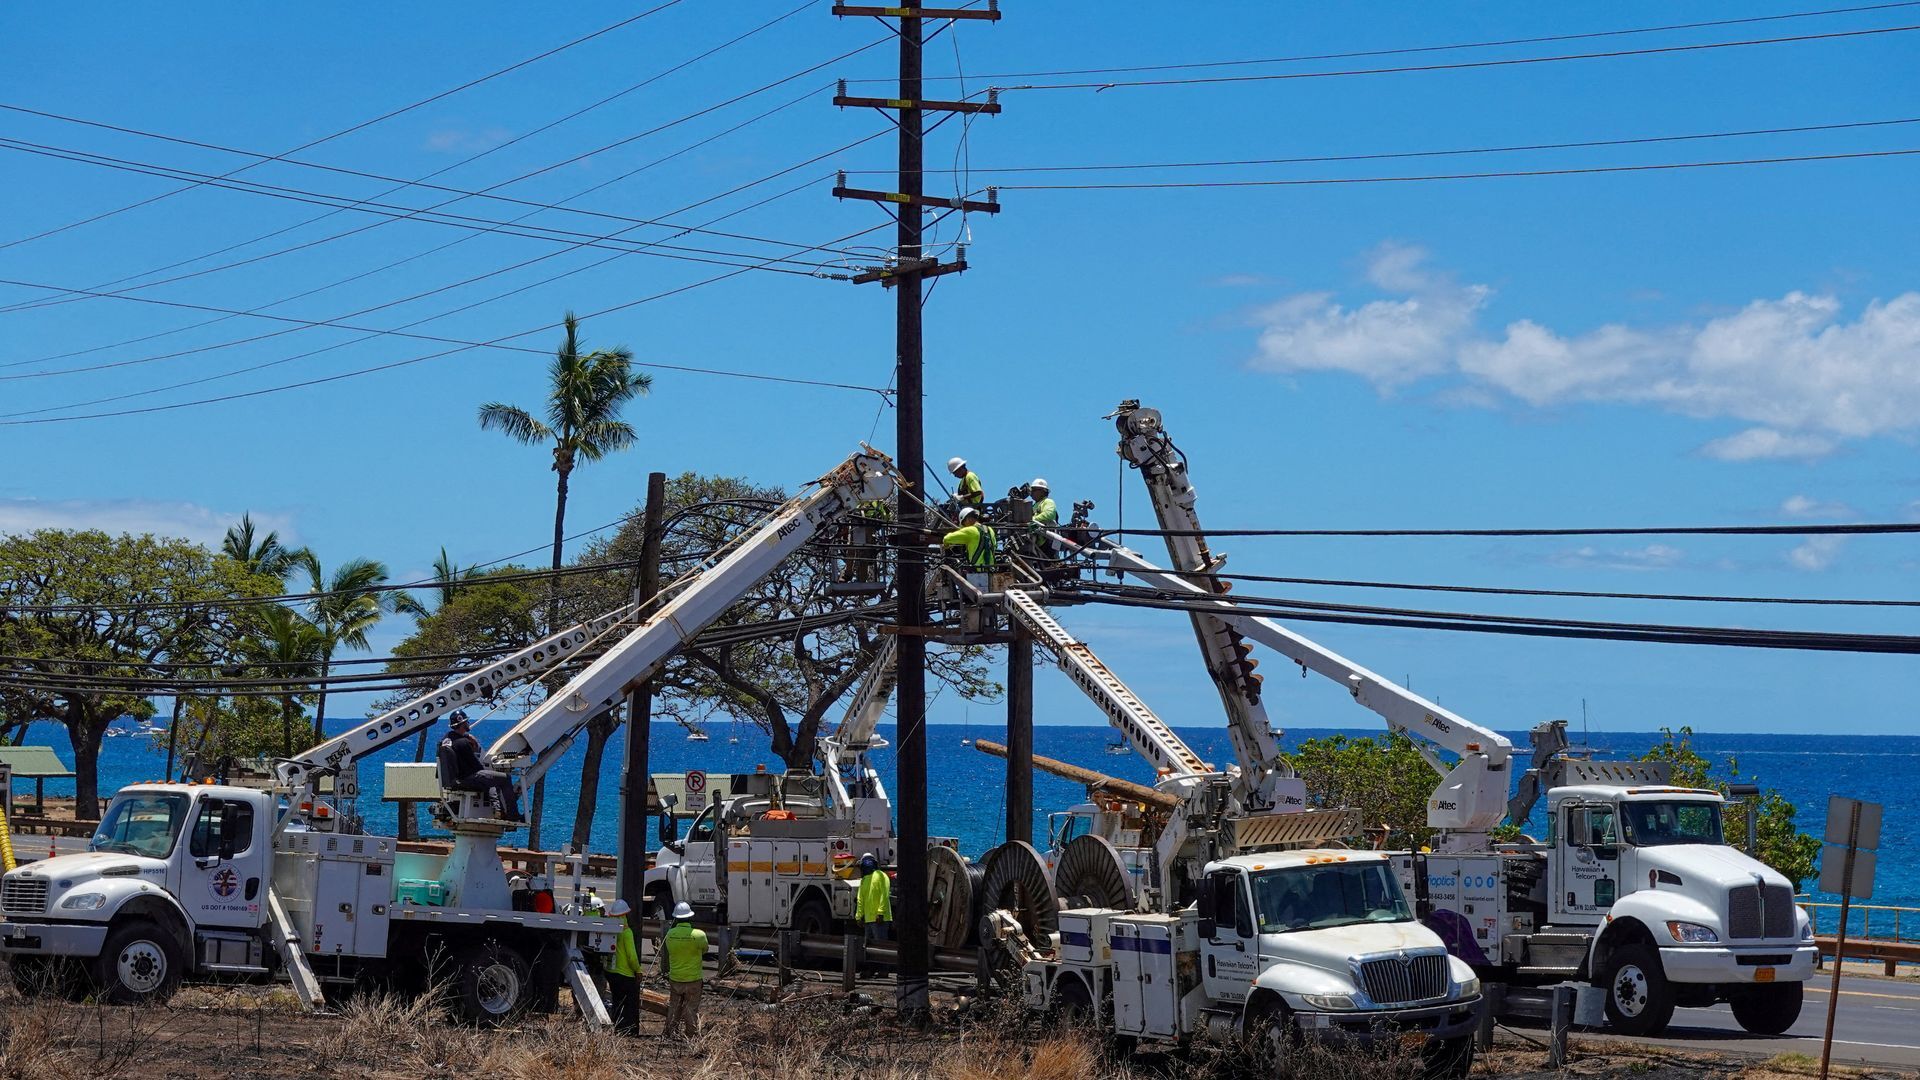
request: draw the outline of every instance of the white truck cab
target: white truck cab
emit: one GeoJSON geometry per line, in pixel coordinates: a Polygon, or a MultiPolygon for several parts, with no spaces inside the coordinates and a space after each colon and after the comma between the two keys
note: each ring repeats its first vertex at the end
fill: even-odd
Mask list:
{"type": "Polygon", "coordinates": [[[191,971],[265,972],[265,891],[271,877],[273,806],[265,792],[217,785],[148,784],[129,787],[115,795],[85,853],[50,858],[17,869],[0,880],[0,953],[9,959],[14,981],[23,988],[47,980],[76,987],[76,976],[88,974],[111,1000],[134,1000],[165,991],[191,971]],[[84,971],[69,965],[85,962],[91,967],[84,971]]]}

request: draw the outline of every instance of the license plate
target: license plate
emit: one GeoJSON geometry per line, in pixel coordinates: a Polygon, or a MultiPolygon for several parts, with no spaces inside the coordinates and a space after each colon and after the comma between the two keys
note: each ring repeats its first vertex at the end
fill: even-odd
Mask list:
{"type": "Polygon", "coordinates": [[[1772,967],[1760,967],[1755,970],[1755,982],[1760,983],[1772,983],[1775,979],[1775,969],[1772,967]]]}

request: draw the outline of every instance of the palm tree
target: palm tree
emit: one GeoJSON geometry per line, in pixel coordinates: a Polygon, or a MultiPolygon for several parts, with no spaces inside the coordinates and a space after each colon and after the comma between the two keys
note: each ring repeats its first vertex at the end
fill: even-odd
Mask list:
{"type": "Polygon", "coordinates": [[[368,649],[367,633],[388,613],[425,614],[424,608],[404,591],[379,589],[388,582],[388,570],[382,562],[362,558],[352,559],[338,566],[331,576],[325,575],[317,558],[306,552],[302,564],[309,572],[313,596],[308,602],[309,619],[321,637],[320,678],[314,730],[315,740],[323,738],[327,689],[325,682],[336,650],[343,646],[358,650],[368,649]]]}
{"type": "Polygon", "coordinates": [[[304,548],[288,548],[281,543],[276,531],[270,531],[263,537],[257,537],[257,529],[249,514],[244,512],[241,521],[227,530],[222,545],[222,554],[242,565],[251,573],[284,581],[311,554],[304,548]]]}
{"type": "Polygon", "coordinates": [[[298,711],[297,699],[299,695],[291,681],[314,675],[320,670],[326,643],[320,629],[294,609],[276,605],[266,605],[258,611],[258,626],[238,644],[237,651],[246,661],[266,666],[276,677],[290,681],[281,696],[282,712],[283,756],[291,757],[295,748],[293,742],[293,720],[298,711]]]}
{"type": "Polygon", "coordinates": [[[460,569],[452,559],[443,545],[433,565],[435,588],[437,593],[436,607],[443,607],[454,600],[458,590],[457,583],[475,579],[484,575],[477,565],[460,569]]]}
{"type": "MultiPolygon", "coordinates": [[[[564,339],[550,366],[544,421],[523,408],[495,401],[480,406],[477,417],[482,430],[498,430],[526,445],[552,444],[552,468],[558,476],[551,560],[554,575],[548,584],[547,621],[549,632],[557,627],[565,516],[571,474],[578,464],[600,460],[609,453],[628,448],[638,439],[634,427],[619,417],[625,403],[651,390],[651,376],[632,370],[632,351],[623,346],[582,355],[578,321],[571,311],[564,318],[564,339]]],[[[529,809],[529,846],[538,847],[544,782],[536,782],[529,809]]]]}

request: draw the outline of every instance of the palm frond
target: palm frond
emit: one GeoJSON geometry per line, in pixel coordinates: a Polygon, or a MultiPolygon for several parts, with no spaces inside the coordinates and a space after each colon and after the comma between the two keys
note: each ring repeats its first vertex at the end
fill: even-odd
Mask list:
{"type": "Polygon", "coordinates": [[[497,430],[524,444],[536,444],[553,437],[554,432],[548,427],[522,408],[499,402],[491,402],[481,406],[478,411],[478,423],[483,430],[497,430]]]}

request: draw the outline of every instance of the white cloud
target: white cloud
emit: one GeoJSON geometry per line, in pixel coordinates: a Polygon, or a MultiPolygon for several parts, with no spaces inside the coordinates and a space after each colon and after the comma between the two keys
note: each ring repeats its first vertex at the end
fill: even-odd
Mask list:
{"type": "MultiPolygon", "coordinates": [[[[100,500],[74,500],[0,499],[0,535],[30,532],[41,529],[98,530],[117,535],[125,533],[185,538],[209,546],[218,546],[227,528],[239,520],[241,513],[216,510],[193,503],[138,499],[100,500]]],[[[277,531],[282,542],[295,542],[290,516],[256,512],[252,515],[259,532],[277,531]]]]}
{"type": "Polygon", "coordinates": [[[1832,451],[1837,440],[1920,431],[1920,291],[1872,302],[1849,320],[1836,297],[1798,292],[1752,301],[1738,312],[1696,324],[1650,327],[1610,324],[1572,335],[1522,317],[1495,333],[1478,325],[1493,290],[1485,285],[1459,284],[1426,268],[1424,250],[1388,245],[1371,253],[1364,276],[1386,296],[1349,308],[1324,291],[1285,298],[1259,312],[1259,351],[1252,366],[1275,371],[1341,371],[1367,378],[1385,393],[1421,379],[1445,378],[1536,406],[1581,402],[1646,404],[1691,417],[1735,419],[1759,426],[1704,446],[1703,453],[1727,460],[1816,457],[1832,451]]]}
{"type": "Polygon", "coordinates": [[[450,128],[433,131],[423,140],[423,149],[435,153],[456,153],[471,154],[491,149],[505,143],[511,136],[511,132],[502,127],[490,127],[483,129],[450,128]]]}
{"type": "Polygon", "coordinates": [[[1727,461],[1741,461],[1787,459],[1812,460],[1826,456],[1836,449],[1835,441],[1824,436],[1803,434],[1786,434],[1770,428],[1748,428],[1733,435],[1710,441],[1699,448],[1701,455],[1727,461]]]}
{"type": "Polygon", "coordinates": [[[1547,559],[1552,565],[1569,568],[1643,571],[1669,569],[1680,565],[1684,559],[1684,550],[1668,545],[1655,543],[1638,548],[1606,550],[1589,545],[1556,553],[1547,559]]]}
{"type": "Polygon", "coordinates": [[[1813,536],[1787,553],[1789,562],[1798,569],[1813,572],[1825,570],[1835,561],[1844,545],[1845,536],[1813,536]]]}
{"type": "Polygon", "coordinates": [[[1856,516],[1856,512],[1844,502],[1817,500],[1802,494],[1796,494],[1785,500],[1780,507],[1781,512],[1790,517],[1808,519],[1838,519],[1856,516]]]}

